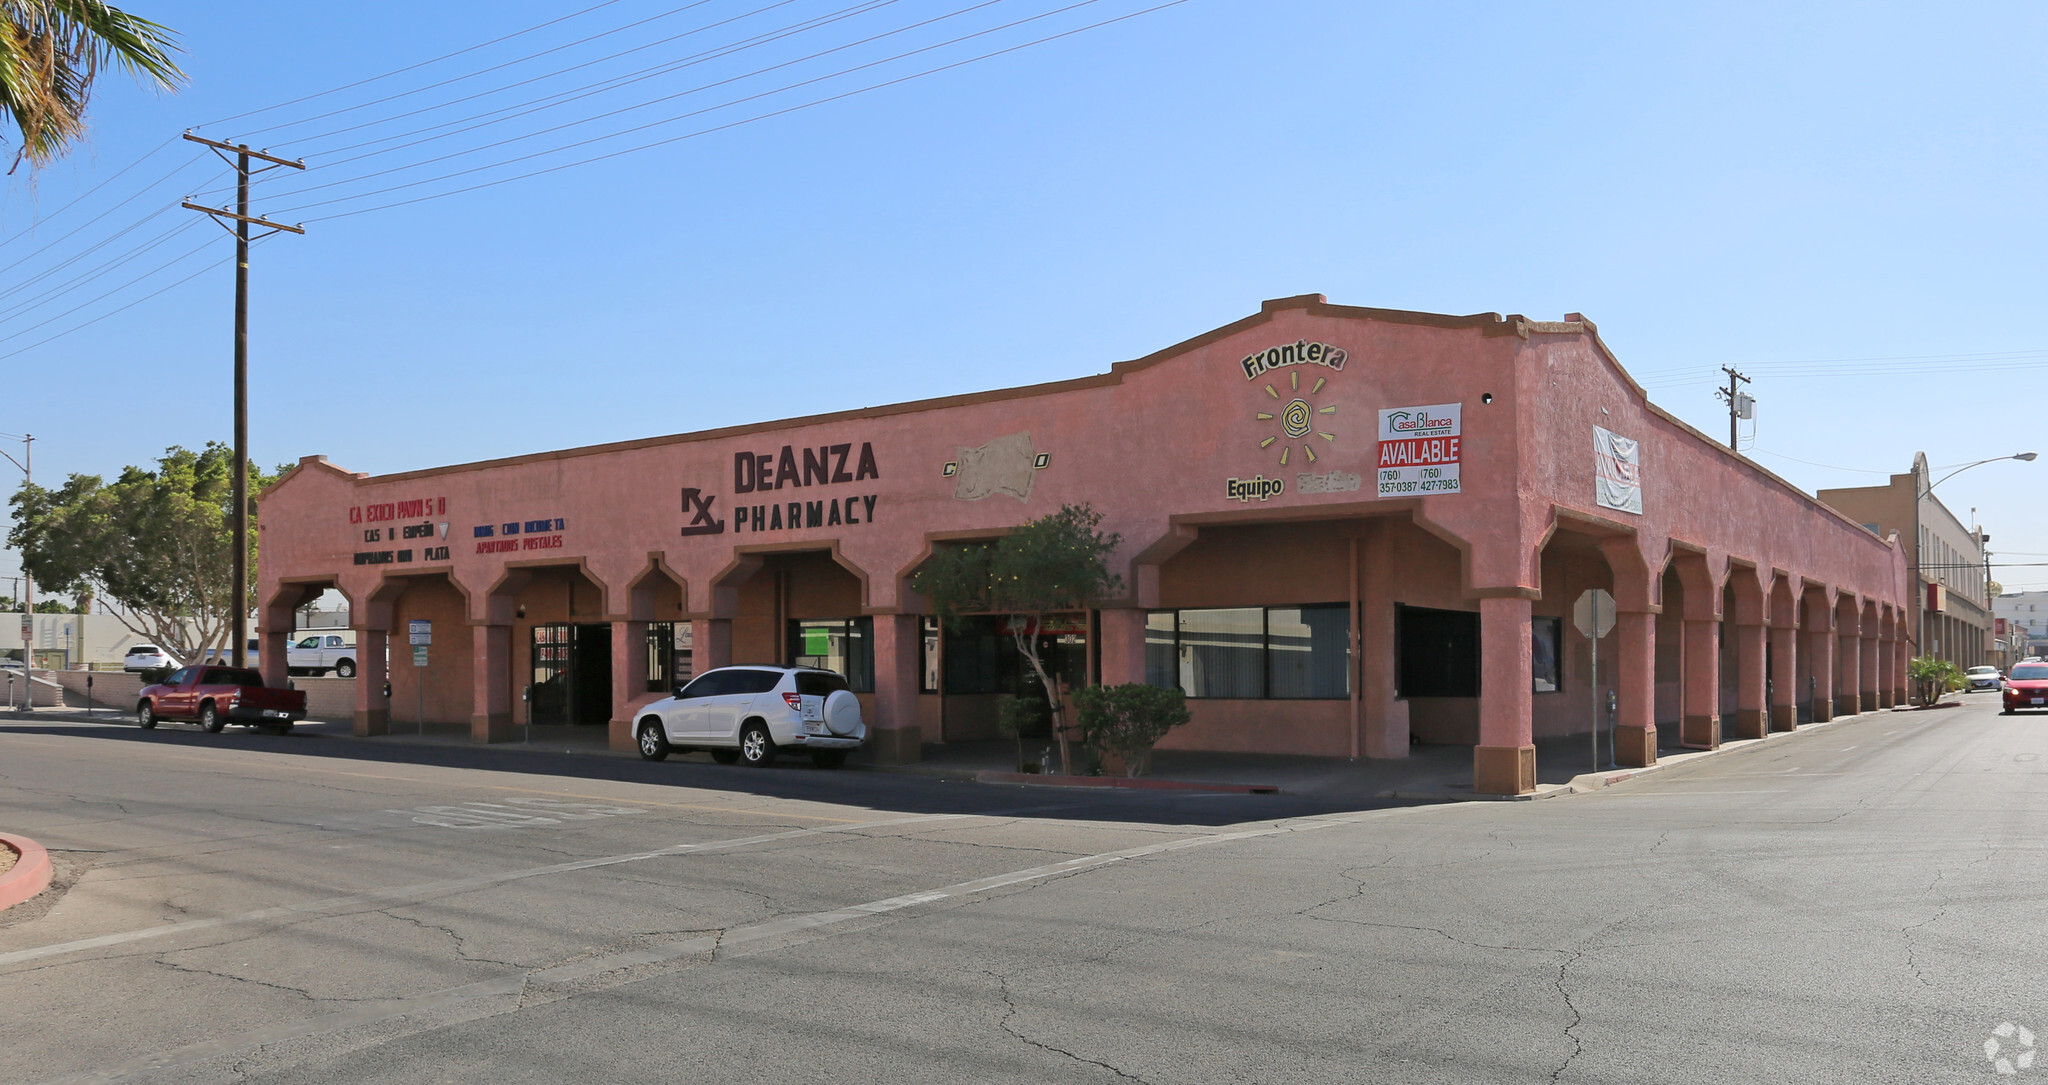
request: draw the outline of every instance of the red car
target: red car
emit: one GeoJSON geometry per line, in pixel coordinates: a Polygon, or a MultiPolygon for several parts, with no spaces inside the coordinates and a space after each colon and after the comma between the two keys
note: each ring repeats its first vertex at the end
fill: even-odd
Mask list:
{"type": "Polygon", "coordinates": [[[190,666],[174,672],[162,682],[141,689],[136,711],[141,728],[153,728],[159,720],[189,720],[198,722],[207,732],[219,733],[229,721],[280,733],[289,732],[294,722],[306,717],[306,694],[301,691],[267,687],[260,673],[253,669],[216,666],[190,666]]]}
{"type": "Polygon", "coordinates": [[[2048,662],[2024,662],[2014,665],[2007,677],[2003,691],[2003,714],[2011,714],[2020,709],[2048,709],[2048,662]]]}

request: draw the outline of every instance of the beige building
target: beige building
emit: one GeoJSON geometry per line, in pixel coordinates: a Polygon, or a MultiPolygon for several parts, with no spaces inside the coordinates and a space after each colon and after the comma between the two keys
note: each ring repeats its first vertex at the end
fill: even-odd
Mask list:
{"type": "Polygon", "coordinates": [[[1993,626],[1984,545],[1988,538],[1977,525],[1966,525],[1930,491],[1929,467],[1924,453],[1916,453],[1910,473],[1893,475],[1885,485],[1818,490],[1817,497],[1882,538],[1896,533],[1921,586],[1914,594],[1909,629],[1916,631],[1914,654],[1947,659],[1965,667],[1987,663],[1992,659],[1993,626]]]}

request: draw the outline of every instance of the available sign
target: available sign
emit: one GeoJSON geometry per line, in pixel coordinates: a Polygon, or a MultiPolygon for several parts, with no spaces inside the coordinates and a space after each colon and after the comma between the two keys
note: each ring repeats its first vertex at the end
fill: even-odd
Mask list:
{"type": "Polygon", "coordinates": [[[1377,487],[1381,498],[1461,492],[1461,403],[1386,409],[1379,411],[1377,487]]]}

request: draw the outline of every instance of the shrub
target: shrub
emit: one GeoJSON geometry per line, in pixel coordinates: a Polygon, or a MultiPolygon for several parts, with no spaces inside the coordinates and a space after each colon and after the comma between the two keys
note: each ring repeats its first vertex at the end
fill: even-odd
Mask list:
{"type": "Polygon", "coordinates": [[[1073,698],[1078,710],[1078,727],[1085,741],[1097,750],[1122,757],[1128,776],[1137,777],[1148,771],[1151,748],[1172,729],[1188,722],[1191,717],[1183,692],[1140,683],[1132,683],[1113,687],[1091,686],[1076,693],[1073,698]]]}
{"type": "Polygon", "coordinates": [[[1004,694],[997,699],[997,725],[1000,732],[1016,741],[1018,770],[1025,772],[1038,772],[1040,767],[1037,763],[1026,764],[1023,741],[1026,736],[1037,737],[1049,733],[1050,713],[1049,703],[1044,697],[1035,695],[1022,696],[1004,694]]]}

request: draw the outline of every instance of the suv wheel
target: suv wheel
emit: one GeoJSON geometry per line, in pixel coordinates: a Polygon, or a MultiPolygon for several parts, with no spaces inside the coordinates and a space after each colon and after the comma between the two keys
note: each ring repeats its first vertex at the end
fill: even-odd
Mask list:
{"type": "Polygon", "coordinates": [[[199,721],[204,730],[210,733],[219,733],[224,729],[225,721],[220,715],[218,709],[213,703],[209,702],[202,707],[199,721]]]}
{"type": "Polygon", "coordinates": [[[658,762],[666,759],[670,752],[670,746],[657,720],[649,719],[642,722],[637,733],[637,745],[640,756],[645,760],[658,762]]]}
{"type": "Polygon", "coordinates": [[[747,724],[742,730],[738,752],[740,760],[750,767],[766,767],[774,762],[776,755],[776,747],[765,725],[757,721],[747,724]]]}
{"type": "Polygon", "coordinates": [[[151,702],[145,700],[138,705],[137,712],[138,724],[141,729],[153,729],[157,723],[157,718],[151,702]]]}

